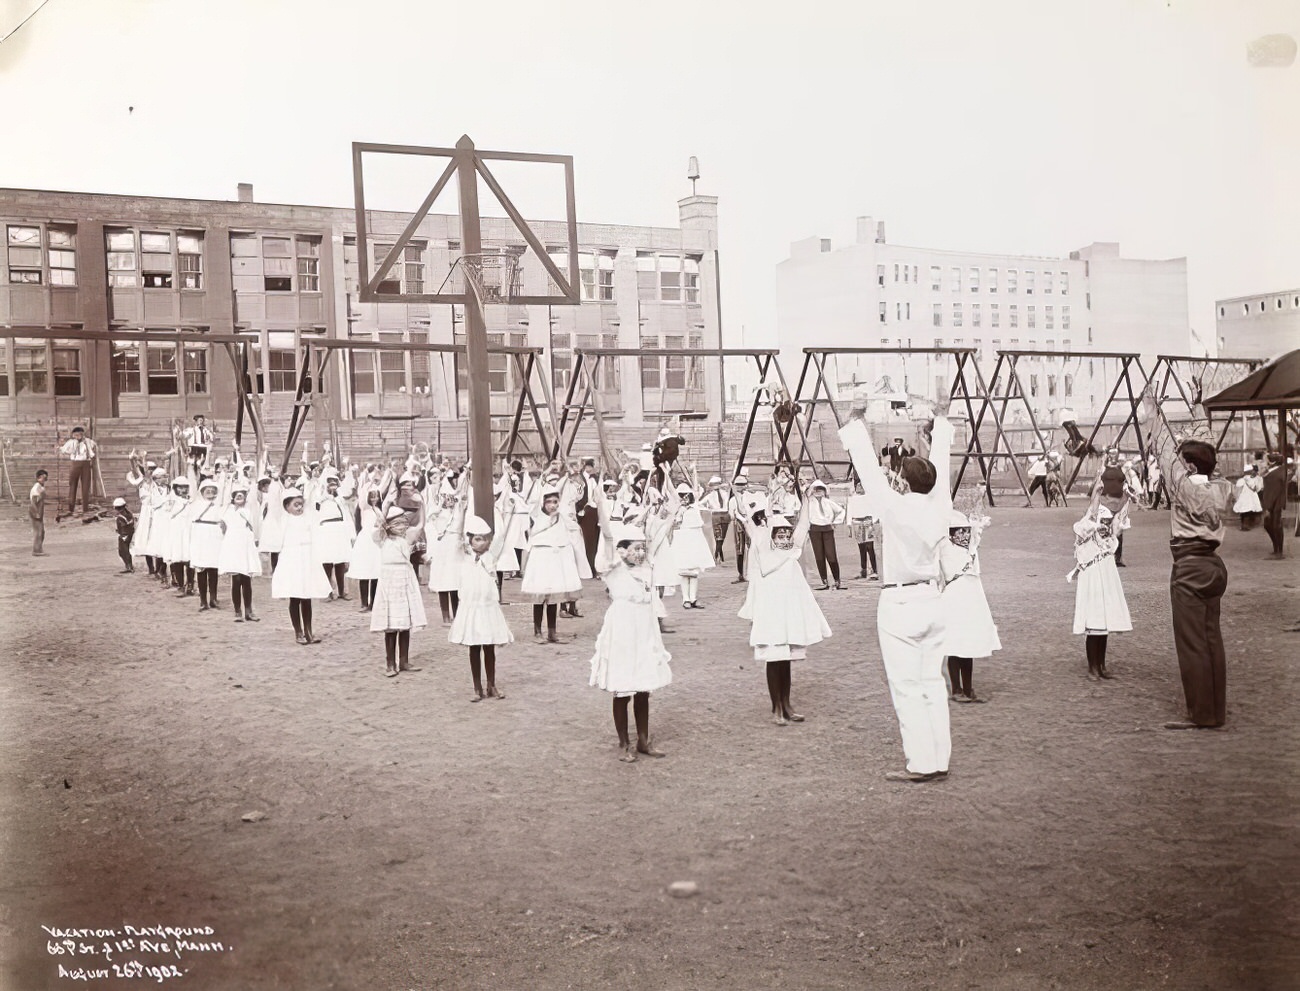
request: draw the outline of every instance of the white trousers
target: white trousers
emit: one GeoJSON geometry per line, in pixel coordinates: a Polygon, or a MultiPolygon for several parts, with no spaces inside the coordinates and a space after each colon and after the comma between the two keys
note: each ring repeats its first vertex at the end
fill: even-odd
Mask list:
{"type": "Polygon", "coordinates": [[[944,631],[939,590],[933,585],[918,585],[881,591],[878,609],[878,636],[892,700],[898,720],[908,772],[924,774],[948,770],[951,752],[948,695],[943,673],[943,639],[944,631]]]}

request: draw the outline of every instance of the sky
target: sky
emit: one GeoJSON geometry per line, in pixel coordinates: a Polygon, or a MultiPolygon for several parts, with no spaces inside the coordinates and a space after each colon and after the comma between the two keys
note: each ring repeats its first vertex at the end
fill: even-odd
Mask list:
{"type": "MultiPolygon", "coordinates": [[[[686,161],[699,157],[699,193],[719,196],[723,327],[728,345],[760,347],[776,343],[774,270],[794,242],[814,235],[850,243],[860,214],[884,220],[891,243],[958,250],[1060,256],[1094,241],[1118,241],[1125,258],[1188,257],[1190,322],[1202,339],[1213,339],[1215,299],[1300,288],[1300,67],[1252,67],[1246,46],[1264,34],[1300,35],[1300,3],[1288,0],[839,0],[618,3],[512,0],[478,3],[292,0],[0,0],[0,37],[37,10],[0,48],[0,186],[233,200],[237,182],[252,182],[261,201],[347,206],[352,204],[351,141],[450,146],[465,133],[481,148],[573,155],[579,221],[676,227],[678,199],[690,193],[686,161]]],[[[561,217],[557,173],[544,169],[501,177],[531,220],[561,217]]],[[[413,210],[433,178],[394,171],[367,176],[367,200],[375,206],[413,210]]]]}

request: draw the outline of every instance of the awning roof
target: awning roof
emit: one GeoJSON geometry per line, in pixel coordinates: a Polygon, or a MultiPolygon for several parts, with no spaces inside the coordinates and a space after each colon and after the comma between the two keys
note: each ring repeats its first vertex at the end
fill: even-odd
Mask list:
{"type": "Polygon", "coordinates": [[[1208,411],[1275,410],[1287,410],[1300,408],[1300,349],[1280,356],[1212,397],[1204,400],[1203,405],[1208,411]]]}

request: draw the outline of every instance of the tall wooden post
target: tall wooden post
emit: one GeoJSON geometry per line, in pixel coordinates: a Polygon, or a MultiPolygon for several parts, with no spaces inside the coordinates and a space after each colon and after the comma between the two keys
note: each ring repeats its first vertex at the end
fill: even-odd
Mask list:
{"type": "MultiPolygon", "coordinates": [[[[489,377],[485,317],[478,299],[468,292],[468,283],[465,310],[469,443],[472,476],[474,513],[491,526],[493,522],[493,479],[489,377]]],[[[458,182],[463,256],[471,257],[480,265],[482,252],[479,204],[473,142],[466,134],[456,143],[456,171],[458,182]]]]}

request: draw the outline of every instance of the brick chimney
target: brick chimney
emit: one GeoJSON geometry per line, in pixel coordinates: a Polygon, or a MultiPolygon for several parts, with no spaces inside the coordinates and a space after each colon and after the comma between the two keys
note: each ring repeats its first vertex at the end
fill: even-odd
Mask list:
{"type": "Polygon", "coordinates": [[[253,185],[250,183],[238,183],[238,202],[251,203],[254,201],[253,190],[253,185]]]}

